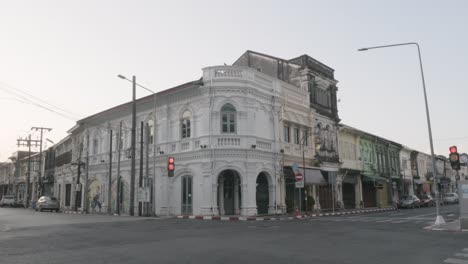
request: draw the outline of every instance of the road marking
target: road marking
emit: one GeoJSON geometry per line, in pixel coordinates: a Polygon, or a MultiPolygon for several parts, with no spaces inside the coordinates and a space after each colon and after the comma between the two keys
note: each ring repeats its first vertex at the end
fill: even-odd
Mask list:
{"type": "Polygon", "coordinates": [[[464,248],[463,251],[468,252],[468,248],[464,248]]]}
{"type": "Polygon", "coordinates": [[[391,223],[396,224],[402,223],[409,222],[412,220],[402,220],[393,222],[391,223]]]}
{"type": "Polygon", "coordinates": [[[468,260],[457,259],[449,258],[443,261],[446,263],[459,264],[468,264],[468,260]]]}
{"type": "Polygon", "coordinates": [[[446,216],[450,217],[455,216],[455,214],[449,214],[446,216]]]}
{"type": "Polygon", "coordinates": [[[468,259],[468,254],[458,253],[456,253],[455,256],[460,257],[467,257],[468,259]]]}
{"type": "Polygon", "coordinates": [[[375,221],[379,223],[389,222],[393,221],[393,219],[388,219],[386,220],[385,220],[375,221]]]}

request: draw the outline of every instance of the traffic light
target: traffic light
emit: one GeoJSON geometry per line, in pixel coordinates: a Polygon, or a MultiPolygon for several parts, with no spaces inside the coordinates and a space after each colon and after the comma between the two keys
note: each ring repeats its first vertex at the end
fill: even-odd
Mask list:
{"type": "Polygon", "coordinates": [[[460,161],[458,151],[456,146],[452,146],[448,149],[450,150],[449,159],[453,170],[460,170],[460,161]]]}
{"type": "Polygon", "coordinates": [[[168,160],[168,177],[173,177],[174,175],[175,165],[175,161],[174,157],[169,157],[168,160]]]}

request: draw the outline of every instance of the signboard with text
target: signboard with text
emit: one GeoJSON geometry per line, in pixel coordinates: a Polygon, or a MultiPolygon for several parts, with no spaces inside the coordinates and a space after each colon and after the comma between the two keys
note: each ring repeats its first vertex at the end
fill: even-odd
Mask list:
{"type": "Polygon", "coordinates": [[[138,189],[138,202],[150,202],[150,195],[149,188],[147,187],[143,187],[138,189]]]}

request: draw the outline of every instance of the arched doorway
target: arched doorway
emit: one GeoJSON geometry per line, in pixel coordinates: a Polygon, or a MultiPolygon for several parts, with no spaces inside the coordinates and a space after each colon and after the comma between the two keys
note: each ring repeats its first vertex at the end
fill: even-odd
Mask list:
{"type": "Polygon", "coordinates": [[[258,175],[256,183],[256,198],[257,210],[257,214],[268,214],[269,204],[269,195],[268,180],[266,175],[263,172],[258,175]]]}
{"type": "Polygon", "coordinates": [[[239,174],[233,170],[224,170],[219,174],[218,179],[218,201],[219,211],[221,215],[235,215],[240,214],[241,202],[241,182],[239,174]]]}
{"type": "Polygon", "coordinates": [[[187,215],[192,214],[193,206],[192,189],[192,176],[188,175],[184,175],[186,176],[181,177],[181,212],[183,215],[187,215]]]}

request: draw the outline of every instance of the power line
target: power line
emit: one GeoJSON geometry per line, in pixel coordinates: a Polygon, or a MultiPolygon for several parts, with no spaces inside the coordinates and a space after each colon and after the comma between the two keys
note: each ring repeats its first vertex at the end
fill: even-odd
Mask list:
{"type": "Polygon", "coordinates": [[[459,140],[468,139],[468,136],[464,136],[466,137],[462,137],[446,138],[434,139],[434,141],[444,141],[455,140],[459,140]]]}
{"type": "Polygon", "coordinates": [[[7,92],[15,95],[26,101],[35,106],[42,108],[59,115],[65,118],[75,121],[78,119],[76,118],[71,116],[63,113],[61,113],[46,106],[42,105],[27,98],[12,91],[0,86],[0,89],[7,92]]]}
{"type": "Polygon", "coordinates": [[[72,116],[78,116],[78,114],[64,108],[56,106],[38,97],[33,95],[13,86],[8,84],[4,82],[0,82],[0,83],[10,89],[12,89],[18,92],[22,93],[31,97],[54,108],[55,108],[63,112],[65,112],[71,115],[72,116]]]}

